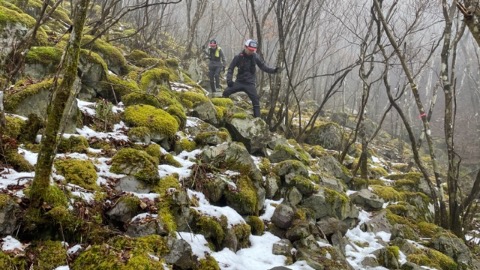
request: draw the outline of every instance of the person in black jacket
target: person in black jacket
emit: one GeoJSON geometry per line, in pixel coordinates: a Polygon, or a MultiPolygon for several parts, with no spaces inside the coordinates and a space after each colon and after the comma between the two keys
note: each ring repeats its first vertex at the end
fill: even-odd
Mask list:
{"type": "Polygon", "coordinates": [[[209,48],[206,52],[209,60],[209,71],[210,89],[212,93],[213,93],[220,89],[220,73],[225,69],[226,63],[224,54],[222,50],[218,45],[216,40],[212,39],[209,43],[209,48]]]}
{"type": "Polygon", "coordinates": [[[259,97],[256,90],[256,65],[263,71],[269,73],[276,73],[280,72],[280,67],[272,68],[267,66],[261,58],[255,53],[257,48],[257,41],[249,39],[245,42],[245,46],[242,52],[234,57],[228,69],[227,76],[227,84],[228,86],[223,93],[223,97],[228,97],[233,94],[242,91],[246,93],[252,102],[253,110],[253,117],[260,117],[260,110],[259,97]],[[233,82],[233,75],[235,67],[237,70],[237,74],[235,82],[233,82]]]}

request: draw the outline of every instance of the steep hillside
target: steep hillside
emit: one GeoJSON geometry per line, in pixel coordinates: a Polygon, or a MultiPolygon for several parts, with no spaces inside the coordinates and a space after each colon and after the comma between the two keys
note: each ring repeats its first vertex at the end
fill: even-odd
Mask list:
{"type": "MultiPolygon", "coordinates": [[[[337,159],[346,127],[338,124],[333,114],[322,118],[313,133],[301,144],[280,134],[271,133],[263,119],[250,116],[251,107],[240,99],[210,98],[201,86],[191,79],[182,60],[164,52],[175,51],[175,42],[168,41],[171,46],[142,51],[120,43],[109,43],[101,37],[84,36],[77,82],[73,90],[77,95],[69,114],[64,117],[64,132],[59,138],[48,201],[37,211],[28,210],[30,192],[47,110],[54,87],[63,76],[57,73],[69,37],[63,22],[68,24],[67,10],[58,8],[54,20],[40,28],[34,43],[26,55],[24,68],[14,83],[3,91],[6,126],[2,134],[2,167],[0,183],[0,232],[1,236],[0,269],[234,269],[238,270],[265,269],[480,269],[474,253],[462,239],[434,224],[429,189],[425,178],[402,161],[410,159],[409,151],[397,152],[399,142],[382,133],[370,152],[368,180],[351,175],[360,155],[359,146],[350,152],[346,164],[340,164],[337,159]]],[[[14,35],[24,35],[34,21],[39,1],[30,1],[25,12],[7,1],[0,1],[1,21],[2,42],[6,46],[15,42],[14,35]]],[[[7,50],[0,50],[2,59],[8,56],[7,50]]]]}

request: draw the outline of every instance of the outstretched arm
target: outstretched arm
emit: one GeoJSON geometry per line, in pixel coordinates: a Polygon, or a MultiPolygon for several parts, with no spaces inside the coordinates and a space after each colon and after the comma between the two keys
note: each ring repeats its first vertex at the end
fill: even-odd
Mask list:
{"type": "Polygon", "coordinates": [[[276,73],[278,69],[276,68],[272,68],[266,65],[264,61],[256,54],[255,53],[254,58],[256,63],[259,68],[263,71],[269,73],[276,73]]]}

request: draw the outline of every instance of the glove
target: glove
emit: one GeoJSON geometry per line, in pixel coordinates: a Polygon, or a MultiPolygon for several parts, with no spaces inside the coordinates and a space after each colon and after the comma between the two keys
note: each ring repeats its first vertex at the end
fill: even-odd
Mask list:
{"type": "Polygon", "coordinates": [[[227,85],[228,87],[232,87],[234,85],[233,81],[227,81],[227,85]]]}
{"type": "Polygon", "coordinates": [[[279,73],[284,69],[280,67],[279,67],[275,67],[274,71],[275,73],[279,73]]]}

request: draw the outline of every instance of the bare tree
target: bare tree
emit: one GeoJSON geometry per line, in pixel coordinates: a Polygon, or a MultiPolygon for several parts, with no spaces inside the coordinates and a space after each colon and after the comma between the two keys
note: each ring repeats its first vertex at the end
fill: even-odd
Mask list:
{"type": "Polygon", "coordinates": [[[41,141],[38,159],[35,169],[35,175],[31,190],[31,200],[30,209],[42,209],[43,202],[48,195],[53,162],[55,155],[60,125],[64,112],[70,110],[66,106],[69,99],[72,99],[72,90],[76,81],[78,82],[77,69],[81,47],[80,45],[86,18],[87,11],[90,0],[80,0],[75,2],[72,33],[64,53],[62,62],[63,70],[62,68],[63,75],[62,80],[56,84],[52,101],[48,108],[46,128],[41,141]]]}

